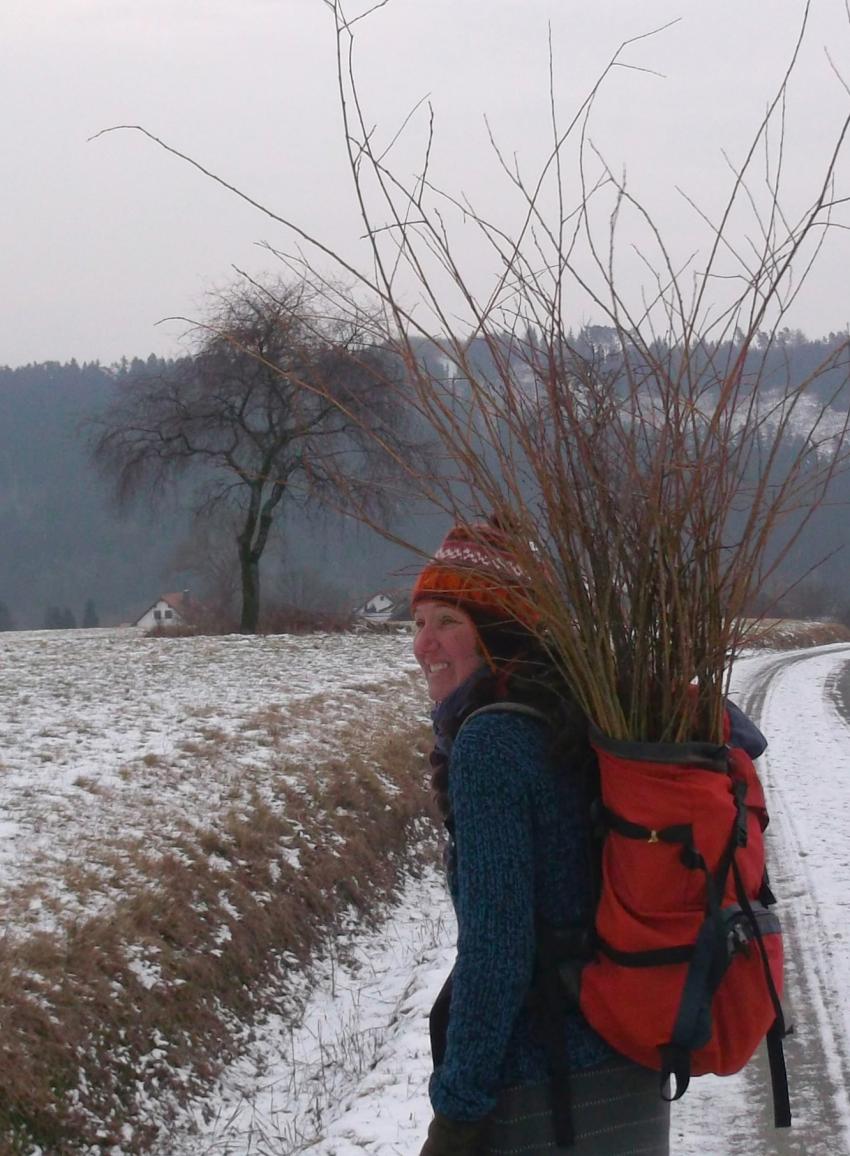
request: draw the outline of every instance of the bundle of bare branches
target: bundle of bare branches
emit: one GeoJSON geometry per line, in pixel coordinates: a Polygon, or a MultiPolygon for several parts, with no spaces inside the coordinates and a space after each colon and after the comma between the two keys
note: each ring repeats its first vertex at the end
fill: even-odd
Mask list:
{"type": "Polygon", "coordinates": [[[431,136],[429,126],[420,175],[407,185],[391,171],[362,112],[353,65],[354,27],[335,0],[327,0],[336,18],[342,100],[351,167],[375,263],[370,285],[384,305],[385,341],[404,362],[413,404],[435,433],[443,452],[438,467],[417,477],[422,492],[455,520],[472,526],[484,514],[495,513],[533,584],[543,636],[590,718],[611,737],[651,741],[722,740],[723,707],[731,666],[754,624],[745,613],[810,520],[847,455],[849,342],[836,341],[819,367],[802,378],[767,379],[766,366],[780,341],[785,315],[834,222],[836,173],[850,119],[840,125],[806,208],[793,221],[781,210],[786,92],[806,29],[805,15],[786,75],[741,164],[733,169],[729,196],[716,222],[698,215],[707,239],[703,254],[677,268],[649,214],[586,141],[586,127],[593,100],[611,68],[622,63],[623,44],[568,127],[560,131],[552,98],[553,149],[537,179],[528,183],[505,161],[503,171],[524,205],[518,228],[508,231],[430,183],[431,136]],[[478,228],[502,271],[482,298],[465,275],[447,221],[454,209],[478,228]],[[574,338],[564,317],[579,288],[605,318],[601,344],[574,338]],[[620,265],[623,229],[638,237],[650,287],[629,298],[620,265]],[[762,176],[755,173],[755,157],[768,157],[762,176]]]}
{"type": "MultiPolygon", "coordinates": [[[[807,5],[786,73],[741,162],[731,166],[728,198],[713,218],[692,204],[704,244],[681,263],[673,258],[650,214],[588,141],[587,126],[597,94],[633,42],[621,44],[580,107],[562,129],[550,80],[552,151],[530,181],[492,144],[519,211],[514,226],[499,225],[464,199],[436,187],[430,173],[434,121],[423,101],[384,146],[366,117],[356,83],[355,38],[364,15],[348,19],[340,0],[324,0],[336,23],[340,96],[351,171],[372,262],[367,273],[282,216],[244,197],[307,244],[306,256],[272,250],[299,279],[308,278],[334,314],[360,315],[363,295],[369,296],[372,336],[403,364],[405,397],[441,448],[428,469],[401,462],[424,499],[468,527],[495,513],[534,586],[543,636],[590,718],[609,736],[643,741],[720,740],[730,666],[758,620],[744,618],[800,535],[848,457],[848,340],[833,341],[822,363],[803,377],[767,373],[781,347],[786,315],[847,200],[835,191],[850,117],[840,118],[805,207],[792,215],[783,208],[787,90],[806,34],[807,5]],[[420,172],[407,182],[390,166],[393,149],[423,115],[425,128],[420,172]],[[463,271],[468,235],[458,242],[452,222],[475,231],[499,272],[481,292],[478,276],[463,271]],[[604,319],[598,342],[574,339],[568,318],[578,299],[604,319]],[[644,268],[640,289],[632,289],[628,259],[644,268]],[[334,280],[318,272],[329,257],[335,265],[334,280]],[[357,288],[339,288],[340,269],[357,288]]],[[[836,71],[839,100],[850,90],[836,71]]]]}

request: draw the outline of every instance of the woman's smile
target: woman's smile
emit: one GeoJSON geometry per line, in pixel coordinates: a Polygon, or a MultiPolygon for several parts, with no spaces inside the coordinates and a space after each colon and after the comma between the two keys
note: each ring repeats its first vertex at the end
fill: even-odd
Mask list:
{"type": "Polygon", "coordinates": [[[431,698],[436,702],[442,701],[484,662],[481,654],[478,635],[471,617],[464,610],[450,604],[433,600],[424,600],[416,604],[414,618],[416,631],[413,644],[414,654],[425,674],[431,698]]]}

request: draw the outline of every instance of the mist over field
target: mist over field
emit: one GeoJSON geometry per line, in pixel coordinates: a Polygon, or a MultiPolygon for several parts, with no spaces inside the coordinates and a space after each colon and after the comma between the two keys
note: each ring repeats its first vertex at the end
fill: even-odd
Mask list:
{"type": "MultiPolygon", "coordinates": [[[[0,367],[0,605],[0,628],[43,629],[50,607],[70,610],[78,627],[83,625],[86,601],[92,600],[101,624],[112,626],[137,619],[163,592],[188,588],[200,597],[213,581],[210,560],[199,547],[193,549],[192,487],[189,480],[157,505],[144,494],[136,505],[122,512],[115,506],[109,484],[96,473],[89,454],[90,422],[122,386],[121,376],[105,366],[69,364],[32,365],[14,370],[0,367]]],[[[309,608],[351,610],[384,585],[399,586],[410,580],[400,570],[410,566],[410,554],[388,546],[375,534],[339,517],[307,514],[293,507],[276,529],[263,568],[269,600],[299,602],[309,608]]],[[[217,545],[221,566],[232,577],[238,569],[231,541],[217,545]]],[[[419,532],[428,545],[443,528],[426,525],[419,532]]]]}

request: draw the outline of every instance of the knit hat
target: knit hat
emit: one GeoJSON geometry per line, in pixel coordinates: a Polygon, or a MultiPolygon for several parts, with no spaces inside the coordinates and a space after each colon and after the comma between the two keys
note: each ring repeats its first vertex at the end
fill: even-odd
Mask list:
{"type": "Polygon", "coordinates": [[[530,598],[530,576],[511,551],[503,530],[495,521],[467,526],[457,525],[452,528],[431,560],[425,565],[413,588],[411,604],[430,599],[452,602],[467,611],[476,623],[514,620],[527,630],[533,631],[539,620],[539,614],[530,598]]]}

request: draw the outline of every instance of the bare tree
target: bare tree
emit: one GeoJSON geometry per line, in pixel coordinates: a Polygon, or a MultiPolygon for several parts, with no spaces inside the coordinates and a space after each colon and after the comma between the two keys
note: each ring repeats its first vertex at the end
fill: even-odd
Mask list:
{"type": "Polygon", "coordinates": [[[119,382],[119,392],[107,413],[94,421],[93,456],[103,473],[113,481],[119,501],[126,502],[145,494],[157,498],[183,474],[192,474],[198,514],[226,507],[232,517],[241,588],[241,632],[256,632],[260,608],[260,565],[276,517],[285,503],[319,503],[338,509],[366,512],[383,521],[392,509],[400,463],[415,450],[404,438],[404,416],[398,379],[398,361],[375,341],[368,319],[353,309],[333,316],[320,312],[306,285],[260,284],[244,280],[219,301],[205,323],[194,330],[194,351],[157,375],[131,375],[119,382]]]}

